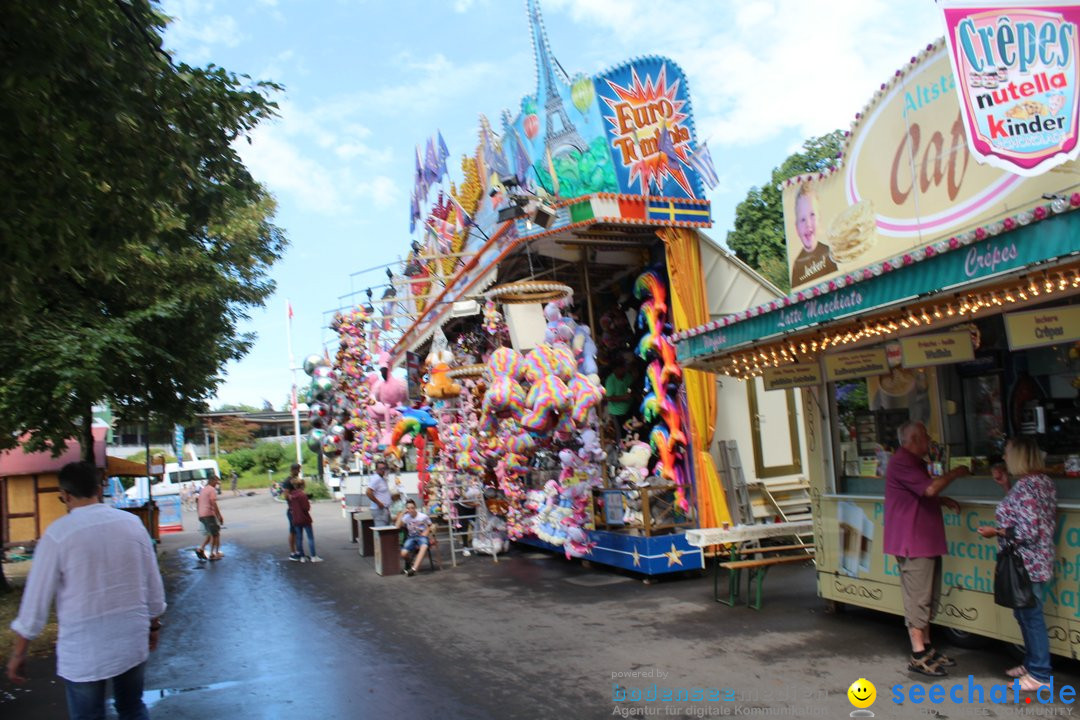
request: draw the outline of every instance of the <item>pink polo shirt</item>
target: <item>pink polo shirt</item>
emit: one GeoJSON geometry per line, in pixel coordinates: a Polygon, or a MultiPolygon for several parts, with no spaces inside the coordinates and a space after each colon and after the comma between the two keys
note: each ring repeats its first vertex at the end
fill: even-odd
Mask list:
{"type": "Polygon", "coordinates": [[[947,550],[940,498],[924,496],[924,492],[932,482],[923,460],[901,446],[893,455],[887,465],[886,476],[883,550],[885,554],[901,557],[935,557],[945,555],[947,550]]]}
{"type": "Polygon", "coordinates": [[[207,517],[216,516],[217,498],[218,493],[214,487],[208,484],[200,490],[197,503],[198,517],[207,517]]]}

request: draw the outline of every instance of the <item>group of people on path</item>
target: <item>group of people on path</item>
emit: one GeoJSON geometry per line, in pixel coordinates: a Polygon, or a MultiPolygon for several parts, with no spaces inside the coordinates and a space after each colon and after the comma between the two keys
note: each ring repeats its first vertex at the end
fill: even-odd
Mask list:
{"type": "Polygon", "coordinates": [[[391,507],[396,493],[391,490],[388,478],[389,466],[385,461],[380,460],[375,463],[375,474],[368,479],[366,495],[370,502],[370,509],[374,526],[388,526],[392,524],[406,530],[407,536],[401,548],[401,556],[404,560],[402,573],[408,576],[414,576],[429,551],[431,540],[432,521],[428,515],[418,510],[416,503],[411,499],[406,501],[404,510],[391,520],[391,507]],[[415,556],[410,563],[409,558],[414,552],[415,556]]]}
{"type": "MultiPolygon", "coordinates": [[[[884,553],[896,557],[900,570],[902,596],[911,648],[908,670],[928,677],[944,677],[957,662],[931,645],[929,621],[941,594],[941,560],[947,552],[942,506],[957,513],[960,505],[942,493],[951,482],[971,472],[964,466],[935,478],[929,475],[925,458],[931,440],[922,422],[907,422],[898,430],[900,447],[890,460],[886,469],[884,553]]],[[[1006,442],[1003,466],[995,466],[991,473],[1007,493],[996,509],[994,525],[982,525],[976,530],[982,537],[998,539],[999,551],[1014,545],[1030,578],[1036,601],[1034,606],[1012,610],[1024,640],[1025,662],[1004,672],[1018,682],[1022,691],[1033,692],[1052,685],[1049,642],[1043,611],[1044,592],[1053,575],[1057,503],[1055,483],[1043,472],[1043,454],[1032,436],[1018,436],[1006,442]]]]}

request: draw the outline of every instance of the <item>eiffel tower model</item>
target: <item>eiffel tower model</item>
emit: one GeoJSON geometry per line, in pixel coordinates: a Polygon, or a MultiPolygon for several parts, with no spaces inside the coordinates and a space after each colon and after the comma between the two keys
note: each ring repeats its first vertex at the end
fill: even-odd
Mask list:
{"type": "MultiPolygon", "coordinates": [[[[545,146],[552,157],[575,150],[583,152],[587,151],[587,146],[567,114],[563,101],[557,90],[556,77],[549,48],[540,13],[538,0],[528,0],[531,27],[536,55],[537,68],[543,75],[545,95],[545,146]]],[[[569,85],[569,81],[564,79],[564,84],[569,85]]]]}

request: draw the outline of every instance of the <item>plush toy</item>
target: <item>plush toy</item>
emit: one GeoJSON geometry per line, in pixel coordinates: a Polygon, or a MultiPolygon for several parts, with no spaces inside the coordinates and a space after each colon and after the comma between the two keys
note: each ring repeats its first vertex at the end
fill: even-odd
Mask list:
{"type": "Polygon", "coordinates": [[[587,376],[598,375],[598,369],[596,361],[597,348],[588,325],[578,324],[575,330],[572,346],[578,365],[578,372],[587,376]]]}
{"type": "Polygon", "coordinates": [[[551,374],[542,377],[532,385],[526,398],[526,406],[530,409],[521,417],[521,425],[526,429],[542,433],[552,430],[559,416],[567,412],[570,407],[572,396],[565,384],[558,376],[551,374]]]}
{"type": "Polygon", "coordinates": [[[429,381],[424,387],[425,394],[431,399],[444,399],[457,397],[461,392],[461,386],[453,381],[448,375],[450,367],[454,360],[453,352],[449,348],[444,332],[440,329],[435,334],[432,341],[431,350],[426,359],[426,363],[429,370],[429,381]]]}
{"type": "MultiPolygon", "coordinates": [[[[437,429],[437,422],[426,408],[414,409],[415,408],[398,407],[398,412],[403,416],[395,426],[389,443],[390,447],[397,448],[400,442],[404,436],[414,437],[423,433],[435,447],[441,450],[444,447],[437,429]]],[[[400,455],[399,448],[395,454],[400,455]]]]}
{"type": "Polygon", "coordinates": [[[487,433],[493,432],[498,425],[499,416],[509,416],[519,421],[525,408],[526,393],[518,381],[522,371],[522,358],[514,349],[502,347],[496,350],[489,359],[485,371],[488,387],[484,395],[481,411],[482,419],[480,426],[481,431],[487,433]]]}
{"type": "Polygon", "coordinates": [[[579,428],[585,426],[589,421],[592,410],[600,405],[604,394],[604,389],[583,374],[578,372],[570,382],[568,387],[573,397],[571,412],[572,418],[579,428]]]}
{"type": "Polygon", "coordinates": [[[578,451],[578,455],[584,462],[591,463],[599,463],[604,461],[608,457],[601,446],[599,434],[591,428],[584,430],[581,434],[582,447],[578,451]]]}

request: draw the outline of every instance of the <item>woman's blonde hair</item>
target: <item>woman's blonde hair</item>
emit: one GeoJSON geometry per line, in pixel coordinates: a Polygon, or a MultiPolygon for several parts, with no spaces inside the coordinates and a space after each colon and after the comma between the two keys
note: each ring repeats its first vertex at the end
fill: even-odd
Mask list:
{"type": "Polygon", "coordinates": [[[1038,446],[1034,437],[1028,436],[1018,436],[1012,438],[1007,442],[1005,450],[1005,462],[1009,473],[1015,477],[1020,477],[1043,471],[1044,454],[1038,446]]]}

